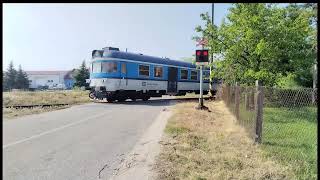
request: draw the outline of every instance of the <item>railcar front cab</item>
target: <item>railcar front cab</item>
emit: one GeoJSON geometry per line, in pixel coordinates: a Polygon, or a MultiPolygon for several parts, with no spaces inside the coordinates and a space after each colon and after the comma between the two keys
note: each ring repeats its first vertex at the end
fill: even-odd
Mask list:
{"type": "MultiPolygon", "coordinates": [[[[116,97],[115,91],[117,90],[118,81],[114,79],[118,79],[120,77],[120,73],[118,71],[118,61],[110,60],[106,60],[102,59],[105,48],[102,50],[94,50],[92,53],[92,61],[90,65],[90,86],[91,90],[89,96],[90,98],[103,100],[105,98],[110,102],[117,100],[121,101],[121,97],[116,97]]],[[[117,48],[108,47],[107,46],[108,50],[112,50],[119,51],[119,49],[117,48]]]]}

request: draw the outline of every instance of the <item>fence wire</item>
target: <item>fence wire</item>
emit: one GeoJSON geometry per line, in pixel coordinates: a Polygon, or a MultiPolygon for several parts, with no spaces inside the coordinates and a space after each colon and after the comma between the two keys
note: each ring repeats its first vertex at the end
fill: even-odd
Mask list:
{"type": "MultiPolygon", "coordinates": [[[[312,144],[315,146],[317,141],[317,125],[317,106],[318,102],[317,95],[317,89],[306,88],[300,89],[284,89],[264,87],[264,105],[263,128],[263,143],[265,144],[283,146],[283,147],[295,145],[299,142],[302,147],[309,148],[313,148],[308,146],[312,144]]],[[[299,156],[303,156],[305,152],[301,151],[299,156]]],[[[299,153],[290,151],[287,153],[299,153]]]]}
{"type": "Polygon", "coordinates": [[[249,137],[261,144],[266,153],[271,156],[284,163],[291,164],[298,179],[317,179],[317,108],[318,102],[317,93],[317,89],[306,88],[296,89],[285,89],[269,87],[261,87],[226,85],[222,85],[218,88],[217,95],[217,100],[223,100],[228,108],[233,113],[237,120],[237,124],[245,128],[249,137]],[[258,94],[263,96],[259,98],[258,94]]]}
{"type": "MultiPolygon", "coordinates": [[[[267,131],[283,131],[282,126],[268,126],[268,122],[277,123],[287,123],[299,121],[300,122],[313,122],[317,123],[317,105],[318,101],[317,94],[317,89],[308,88],[294,89],[285,89],[269,87],[261,87],[263,94],[263,134],[271,134],[267,131]]],[[[255,137],[256,129],[256,102],[257,87],[253,86],[244,86],[226,85],[222,85],[218,88],[217,95],[217,99],[224,101],[229,109],[237,118],[237,123],[245,128],[251,137],[255,137]],[[237,102],[237,97],[238,95],[239,102],[237,102]]],[[[264,142],[268,142],[268,136],[264,138],[264,142]]],[[[291,129],[288,133],[291,131],[295,131],[295,129],[291,129]]]]}
{"type": "Polygon", "coordinates": [[[237,86],[233,86],[223,85],[218,88],[217,95],[217,99],[219,100],[223,100],[226,104],[230,111],[231,112],[237,117],[237,123],[245,128],[248,134],[251,138],[255,138],[255,127],[256,129],[255,122],[256,113],[255,108],[255,98],[256,88],[254,87],[238,87],[238,91],[236,91],[237,86]],[[238,95],[238,103],[236,103],[236,95],[238,95]],[[238,110],[238,114],[237,116],[237,112],[238,110]],[[238,106],[235,105],[238,104],[238,106]]]}

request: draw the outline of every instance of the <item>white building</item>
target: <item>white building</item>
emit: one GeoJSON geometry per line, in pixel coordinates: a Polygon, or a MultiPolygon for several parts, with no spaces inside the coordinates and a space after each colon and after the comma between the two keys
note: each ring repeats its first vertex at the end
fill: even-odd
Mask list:
{"type": "Polygon", "coordinates": [[[73,85],[73,80],[69,73],[72,71],[26,71],[29,81],[29,88],[33,88],[34,89],[39,88],[44,86],[48,86],[49,89],[56,87],[63,88],[63,89],[67,88],[68,89],[72,87],[73,85]]]}

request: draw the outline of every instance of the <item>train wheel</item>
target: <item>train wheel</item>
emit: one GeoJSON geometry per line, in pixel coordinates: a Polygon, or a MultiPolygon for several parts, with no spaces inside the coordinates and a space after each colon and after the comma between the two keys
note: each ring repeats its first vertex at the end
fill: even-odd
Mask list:
{"type": "Polygon", "coordinates": [[[90,100],[91,99],[95,99],[95,97],[94,92],[90,92],[89,95],[90,100]]]}
{"type": "Polygon", "coordinates": [[[118,102],[122,102],[126,101],[126,98],[120,98],[119,97],[118,102]]]}
{"type": "Polygon", "coordinates": [[[131,98],[132,101],[136,101],[136,98],[131,98]]]}
{"type": "Polygon", "coordinates": [[[107,102],[111,103],[114,102],[114,99],[110,98],[107,98],[107,102]]]}
{"type": "Polygon", "coordinates": [[[146,101],[151,98],[149,97],[143,97],[142,100],[144,101],[146,101]]]}

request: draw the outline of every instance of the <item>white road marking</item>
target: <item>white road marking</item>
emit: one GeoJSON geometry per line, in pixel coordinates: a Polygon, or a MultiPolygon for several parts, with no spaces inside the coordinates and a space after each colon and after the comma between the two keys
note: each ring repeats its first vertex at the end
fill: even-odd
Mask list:
{"type": "Polygon", "coordinates": [[[35,135],[32,136],[18,141],[4,145],[3,148],[4,149],[5,149],[12,146],[25,142],[30,140],[35,139],[48,134],[61,130],[71,126],[73,126],[84,122],[98,117],[103,115],[106,114],[105,112],[94,116],[92,116],[90,117],[73,123],[67,124],[63,126],[47,131],[44,132],[39,134],[35,135]]]}

